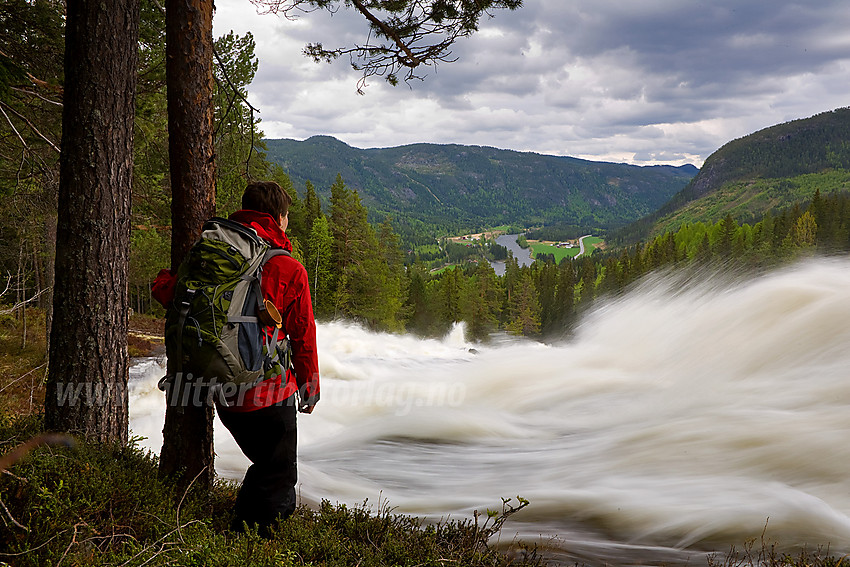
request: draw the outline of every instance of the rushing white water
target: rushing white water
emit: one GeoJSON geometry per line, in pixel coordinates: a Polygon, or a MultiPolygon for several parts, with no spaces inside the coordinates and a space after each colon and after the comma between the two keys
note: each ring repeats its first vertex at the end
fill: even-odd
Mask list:
{"type": "MultiPolygon", "coordinates": [[[[441,341],[372,333],[340,322],[318,326],[323,399],[313,415],[299,417],[300,494],[303,501],[386,502],[400,512],[432,517],[467,518],[473,510],[500,509],[502,497],[522,496],[532,503],[506,523],[502,538],[519,537],[555,548],[564,560],[601,564],[638,560],[692,561],[706,550],[725,551],[760,536],[783,547],[829,545],[832,553],[850,552],[850,444],[846,444],[850,416],[850,261],[816,260],[745,283],[732,284],[716,278],[684,286],[659,277],[647,281],[620,300],[607,302],[583,320],[571,342],[555,346],[502,338],[488,345],[465,344],[460,328],[441,341]]],[[[160,451],[164,400],[154,385],[162,370],[148,359],[133,367],[130,422],[134,434],[147,436],[151,450],[160,451]]],[[[248,463],[222,427],[216,431],[217,468],[221,474],[239,480],[248,463]]]]}

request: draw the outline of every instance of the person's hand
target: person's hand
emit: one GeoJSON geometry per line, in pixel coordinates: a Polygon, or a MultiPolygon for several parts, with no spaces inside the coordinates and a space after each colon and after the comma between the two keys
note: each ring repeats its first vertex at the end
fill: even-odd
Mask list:
{"type": "Polygon", "coordinates": [[[315,408],[315,404],[313,405],[306,405],[302,406],[299,408],[299,412],[302,413],[311,414],[315,408]]]}

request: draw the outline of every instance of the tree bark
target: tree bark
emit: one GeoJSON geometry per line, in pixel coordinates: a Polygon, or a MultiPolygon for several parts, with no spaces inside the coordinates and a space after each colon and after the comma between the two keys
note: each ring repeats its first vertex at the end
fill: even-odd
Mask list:
{"type": "Polygon", "coordinates": [[[48,198],[47,210],[45,214],[45,221],[43,237],[44,261],[45,261],[44,280],[45,288],[49,290],[44,297],[45,323],[46,343],[46,352],[50,352],[50,338],[53,316],[53,299],[55,279],[55,270],[57,226],[58,191],[53,183],[51,183],[46,194],[48,198]]]}
{"type": "MultiPolygon", "coordinates": [[[[172,205],[172,267],[176,269],[200,234],[204,222],[215,214],[215,160],[213,134],[213,44],[212,31],[213,3],[208,0],[166,0],[166,72],[172,205]]],[[[160,471],[164,476],[180,472],[183,485],[196,478],[202,486],[209,486],[213,475],[213,410],[209,407],[174,407],[169,405],[166,411],[163,446],[160,458],[160,471]]]]}
{"type": "Polygon", "coordinates": [[[73,432],[95,441],[127,443],[128,437],[127,277],[129,253],[133,134],[139,17],[139,0],[114,0],[108,4],[93,0],[67,0],[63,133],[61,146],[54,303],[44,421],[49,429],[73,432]]]}

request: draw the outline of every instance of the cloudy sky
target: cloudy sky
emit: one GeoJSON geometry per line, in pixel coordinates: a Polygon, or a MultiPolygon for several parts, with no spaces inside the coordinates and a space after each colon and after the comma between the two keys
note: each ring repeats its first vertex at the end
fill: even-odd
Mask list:
{"type": "Polygon", "coordinates": [[[391,87],[378,77],[370,80],[363,96],[356,94],[358,75],[343,58],[332,64],[317,64],[300,54],[306,42],[321,42],[327,47],[351,46],[366,39],[366,20],[352,10],[305,13],[293,21],[276,15],[259,15],[249,0],[216,0],[215,34],[253,32],[260,66],[250,90],[250,101],[261,110],[262,128],[268,138],[304,139],[317,134],[330,135],[358,148],[385,147],[420,142],[469,144],[642,165],[692,163],[700,167],[705,158],[728,141],[775,124],[850,105],[850,8],[845,0],[526,0],[518,11],[496,11],[472,38],[460,40],[453,52],[459,60],[426,70],[426,80],[391,87]]]}

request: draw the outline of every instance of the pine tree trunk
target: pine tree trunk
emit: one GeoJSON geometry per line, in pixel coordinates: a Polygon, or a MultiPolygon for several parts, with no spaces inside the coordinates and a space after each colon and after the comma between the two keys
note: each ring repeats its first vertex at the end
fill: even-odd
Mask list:
{"type": "Polygon", "coordinates": [[[45,263],[44,276],[44,285],[48,290],[44,298],[46,345],[46,352],[50,351],[50,336],[53,317],[53,300],[55,277],[56,238],[57,224],[57,202],[58,192],[51,182],[48,195],[49,200],[48,210],[45,215],[44,238],[44,259],[45,263]]]}
{"type": "Polygon", "coordinates": [[[54,305],[47,389],[45,403],[45,423],[49,429],[74,432],[95,441],[127,443],[128,434],[127,277],[129,252],[133,130],[139,18],[139,0],[114,0],[108,4],[92,0],[67,0],[64,110],[61,148],[54,305]]]}
{"type": "MultiPolygon", "coordinates": [[[[213,3],[207,0],[167,0],[166,8],[167,99],[168,103],[169,149],[172,195],[172,267],[176,268],[199,236],[204,222],[215,213],[215,170],[213,136],[213,51],[212,29],[213,3]]],[[[208,407],[177,407],[167,406],[163,433],[164,441],[160,459],[160,474],[170,475],[182,470],[183,485],[196,478],[202,486],[209,486],[213,473],[213,410],[208,407]]]]}

